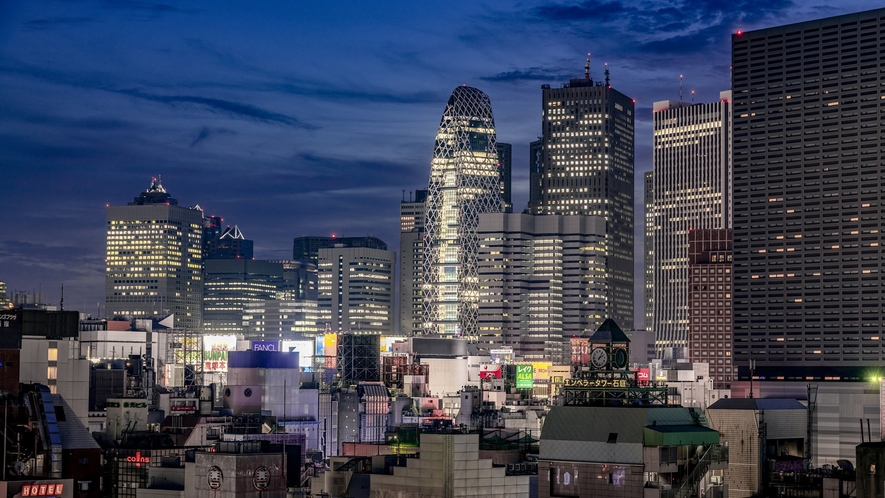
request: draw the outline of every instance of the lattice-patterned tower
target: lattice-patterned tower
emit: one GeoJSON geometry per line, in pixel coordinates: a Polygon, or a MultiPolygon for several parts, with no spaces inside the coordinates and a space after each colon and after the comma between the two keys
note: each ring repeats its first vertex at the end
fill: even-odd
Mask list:
{"type": "Polygon", "coordinates": [[[455,89],[447,104],[437,133],[427,196],[424,278],[424,332],[428,333],[475,338],[477,334],[478,287],[477,266],[478,241],[476,230],[480,213],[501,212],[503,208],[500,194],[496,134],[489,96],[474,88],[463,86],[455,89]]]}

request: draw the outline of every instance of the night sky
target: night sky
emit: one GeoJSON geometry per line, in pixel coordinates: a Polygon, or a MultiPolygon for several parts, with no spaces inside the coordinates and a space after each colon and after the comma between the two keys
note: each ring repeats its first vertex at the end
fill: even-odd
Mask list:
{"type": "MultiPolygon", "coordinates": [[[[654,101],[679,98],[679,74],[684,74],[685,100],[716,101],[720,90],[729,89],[730,33],[878,8],[883,4],[856,0],[793,2],[783,0],[491,2],[253,2],[159,3],[136,1],[35,1],[0,1],[0,275],[11,291],[43,292],[48,302],[56,304],[65,285],[65,307],[95,314],[104,297],[105,205],[125,205],[161,173],[165,188],[184,206],[201,205],[208,214],[221,216],[255,242],[256,259],[291,258],[292,237],[305,235],[378,236],[398,251],[398,204],[405,193],[426,187],[434,137],[447,98],[462,83],[481,89],[491,97],[499,141],[513,143],[514,211],[522,211],[528,199],[528,144],[540,135],[540,86],[582,77],[586,52],[592,52],[592,77],[602,79],[603,63],[609,62],[613,87],[636,99],[636,290],[642,287],[642,173],[651,169],[651,109],[654,101]]],[[[637,326],[641,326],[642,308],[636,306],[637,326]]]]}

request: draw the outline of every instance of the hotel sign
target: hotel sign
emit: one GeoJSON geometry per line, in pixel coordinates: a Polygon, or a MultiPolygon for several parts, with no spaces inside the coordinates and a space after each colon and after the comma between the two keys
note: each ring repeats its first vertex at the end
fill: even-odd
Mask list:
{"type": "Polygon", "coordinates": [[[74,493],[74,481],[71,479],[55,479],[35,480],[34,479],[22,481],[0,481],[0,497],[9,498],[29,498],[33,497],[48,498],[72,498],[74,493]]]}
{"type": "Polygon", "coordinates": [[[64,489],[64,484],[57,483],[59,484],[41,484],[27,485],[23,486],[21,493],[22,497],[58,496],[62,494],[64,489]]]}

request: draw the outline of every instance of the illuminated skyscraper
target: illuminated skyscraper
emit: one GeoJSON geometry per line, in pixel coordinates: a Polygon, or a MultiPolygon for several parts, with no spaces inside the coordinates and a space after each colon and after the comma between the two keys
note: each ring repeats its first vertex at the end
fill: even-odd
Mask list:
{"type": "MultiPolygon", "coordinates": [[[[657,356],[667,358],[683,358],[689,340],[689,232],[693,229],[726,229],[731,227],[730,149],[731,91],[722,91],[718,102],[697,104],[675,101],[654,102],[654,152],[653,199],[651,213],[653,248],[651,252],[654,275],[652,324],[646,326],[655,332],[657,356]]],[[[692,326],[692,333],[707,335],[716,332],[731,335],[730,315],[717,317],[718,322],[692,326]]],[[[731,289],[718,289],[718,302],[730,302],[731,289]]],[[[707,292],[701,292],[698,298],[715,299],[712,288],[707,292]]]]}
{"type": "Polygon", "coordinates": [[[550,361],[568,363],[570,359],[568,338],[591,331],[605,320],[606,307],[605,246],[605,220],[601,217],[569,216],[542,216],[497,213],[481,215],[478,230],[479,242],[479,279],[480,285],[478,350],[485,351],[511,346],[515,354],[527,361],[550,361]]]}
{"type": "Polygon", "coordinates": [[[455,89],[447,104],[437,133],[428,189],[427,203],[424,274],[424,332],[428,333],[475,338],[477,333],[478,294],[477,255],[478,246],[476,230],[480,213],[502,211],[495,126],[490,101],[487,95],[474,88],[463,86],[455,89]]]}
{"type": "Polygon", "coordinates": [[[337,245],[330,248],[322,248],[318,250],[318,300],[319,324],[323,329],[338,332],[359,332],[392,335],[394,331],[394,282],[396,254],[392,251],[361,247],[344,247],[337,245]]]}
{"type": "Polygon", "coordinates": [[[149,189],[126,206],[110,206],[107,210],[106,294],[106,312],[109,317],[126,316],[141,318],[170,314],[175,314],[175,327],[196,330],[201,327],[202,293],[202,211],[198,209],[179,207],[176,200],[167,193],[158,179],[154,179],[149,189]]]}
{"type": "Polygon", "coordinates": [[[644,264],[645,274],[644,289],[645,305],[644,309],[645,317],[645,330],[653,333],[654,301],[654,196],[654,182],[653,171],[644,172],[644,264]]]}
{"type": "Polygon", "coordinates": [[[634,101],[610,86],[607,69],[605,82],[595,82],[590,76],[588,59],[584,79],[572,79],[560,88],[542,87],[543,125],[539,198],[532,189],[531,212],[537,215],[564,215],[603,216],[606,221],[606,240],[607,256],[606,275],[607,315],[626,330],[633,329],[634,174],[634,101]]]}

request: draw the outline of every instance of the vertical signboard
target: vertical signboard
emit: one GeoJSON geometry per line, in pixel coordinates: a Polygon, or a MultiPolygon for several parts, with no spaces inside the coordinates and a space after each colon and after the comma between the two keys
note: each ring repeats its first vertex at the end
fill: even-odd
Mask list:
{"type": "Polygon", "coordinates": [[[534,387],[533,366],[529,364],[530,365],[516,365],[516,389],[530,389],[534,387]]]}
{"type": "Polygon", "coordinates": [[[232,351],[236,351],[237,336],[233,335],[217,336],[208,335],[203,337],[203,372],[226,372],[228,368],[228,352],[232,351]]]}

